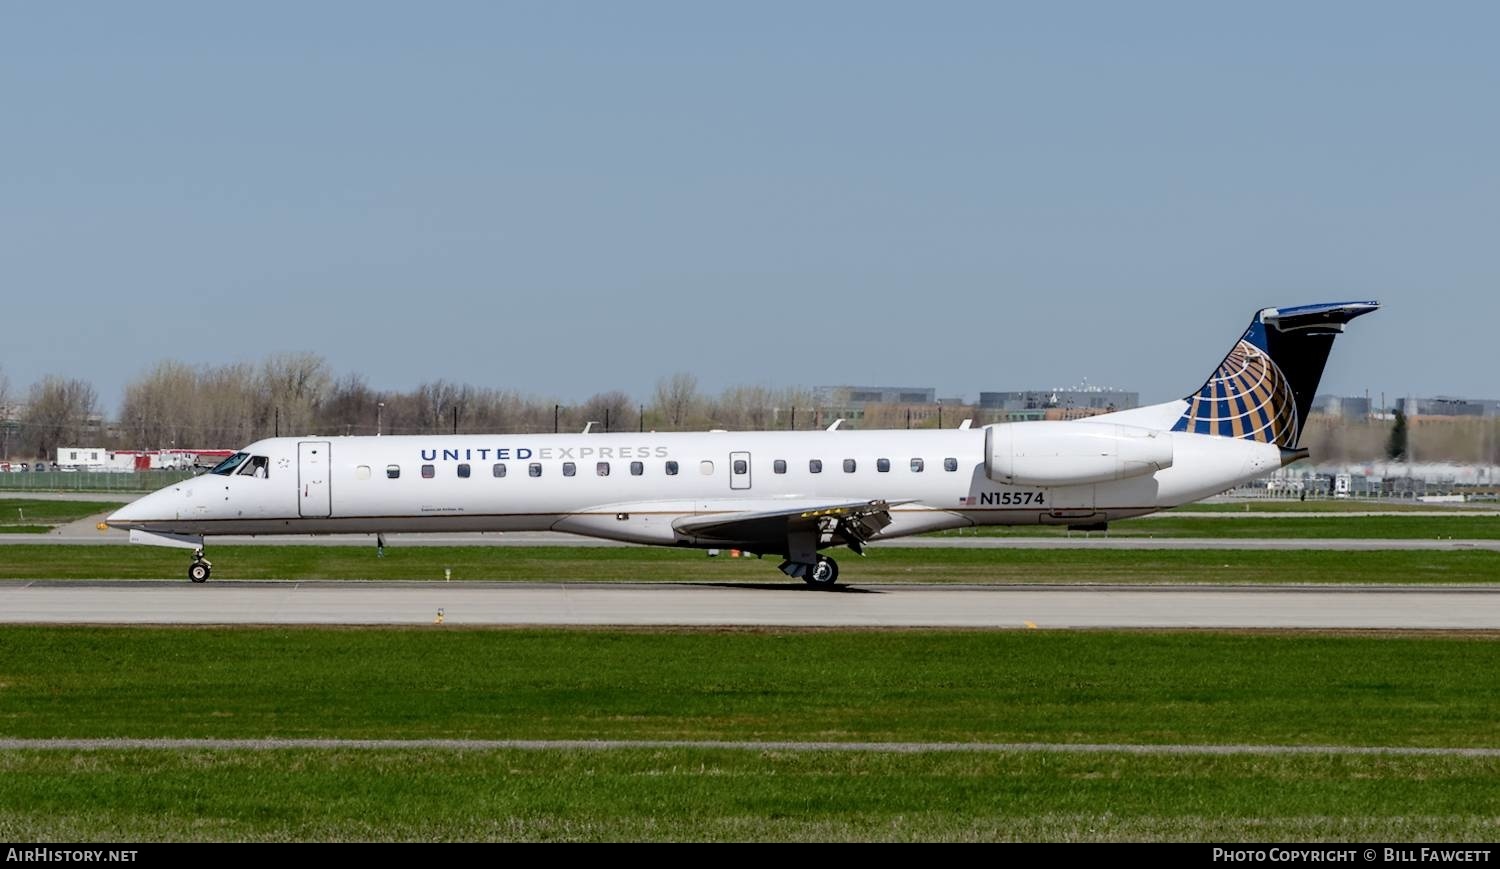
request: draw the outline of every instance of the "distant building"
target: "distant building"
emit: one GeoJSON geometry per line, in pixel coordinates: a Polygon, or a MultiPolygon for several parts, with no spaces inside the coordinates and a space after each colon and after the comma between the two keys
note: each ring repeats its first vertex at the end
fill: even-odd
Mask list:
{"type": "Polygon", "coordinates": [[[817,387],[813,391],[818,403],[819,421],[825,425],[842,418],[852,426],[868,429],[883,428],[906,428],[955,427],[966,419],[978,422],[974,407],[966,403],[962,397],[937,397],[936,389],[931,387],[863,386],[842,385],[817,387]]]}
{"type": "Polygon", "coordinates": [[[1339,417],[1347,421],[1359,421],[1370,417],[1372,408],[1370,398],[1362,396],[1345,396],[1317,395],[1311,405],[1312,412],[1339,417]]]}
{"type": "Polygon", "coordinates": [[[1447,396],[1438,396],[1427,398],[1397,398],[1396,407],[1409,417],[1422,416],[1484,417],[1500,416],[1500,400],[1467,399],[1447,396]]]}
{"type": "Polygon", "coordinates": [[[81,469],[102,467],[110,462],[110,453],[102,447],[59,447],[56,452],[56,459],[55,463],[58,468],[68,468],[81,469]]]}
{"type": "Polygon", "coordinates": [[[111,451],[97,447],[59,447],[56,454],[56,466],[60,468],[120,472],[159,470],[186,470],[211,467],[235,452],[227,449],[189,449],[123,450],[111,451]]]}
{"type": "Polygon", "coordinates": [[[1033,390],[1004,392],[981,392],[978,406],[982,409],[995,411],[1062,409],[1091,409],[1101,412],[1111,412],[1139,407],[1139,393],[1103,387],[1084,387],[1069,389],[1033,390]]]}
{"type": "Polygon", "coordinates": [[[978,412],[982,423],[1023,421],[1051,419],[1075,419],[1139,407],[1139,393],[1104,387],[1085,386],[1067,389],[1031,390],[999,392],[983,392],[979,394],[978,412]]]}
{"type": "Polygon", "coordinates": [[[926,387],[872,386],[819,386],[813,390],[824,422],[828,423],[841,418],[853,423],[861,422],[873,410],[884,425],[892,424],[887,420],[902,417],[908,408],[925,417],[928,410],[935,416],[938,405],[935,388],[926,387]]]}
{"type": "Polygon", "coordinates": [[[977,425],[1001,422],[1075,419],[1139,407],[1139,393],[1104,387],[1082,386],[1072,388],[1005,392],[981,392],[978,405],[967,404],[962,397],[937,397],[936,389],[927,387],[867,386],[819,386],[814,391],[824,423],[841,418],[852,424],[865,423],[864,428],[902,427],[908,423],[915,427],[940,425],[950,428],[969,418],[977,425]]]}
{"type": "Polygon", "coordinates": [[[814,393],[820,404],[826,407],[842,406],[856,408],[871,404],[936,404],[936,389],[928,387],[858,386],[824,386],[815,388],[814,393]]]}

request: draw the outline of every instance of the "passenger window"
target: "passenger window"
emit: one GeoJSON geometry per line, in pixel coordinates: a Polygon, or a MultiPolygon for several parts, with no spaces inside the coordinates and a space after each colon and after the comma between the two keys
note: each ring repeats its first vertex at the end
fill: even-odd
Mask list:
{"type": "Polygon", "coordinates": [[[776,474],[785,474],[787,471],[787,461],[778,459],[773,462],[773,472],[776,474]]]}
{"type": "Polygon", "coordinates": [[[711,476],[714,472],[714,463],[709,460],[702,460],[700,463],[700,474],[707,476],[711,476]]]}
{"type": "Polygon", "coordinates": [[[386,475],[388,479],[398,479],[400,476],[400,465],[388,465],[386,469],[386,475]]]}
{"type": "Polygon", "coordinates": [[[493,477],[500,478],[506,477],[507,469],[505,463],[495,463],[492,468],[493,477]]]}
{"type": "Polygon", "coordinates": [[[958,469],[958,462],[956,458],[949,457],[944,459],[944,470],[950,472],[956,472],[958,469]]]}
{"type": "Polygon", "coordinates": [[[571,477],[576,475],[576,464],[573,462],[565,462],[563,465],[563,475],[566,477],[571,477]]]}
{"type": "Polygon", "coordinates": [[[919,473],[924,471],[925,464],[923,459],[919,458],[912,458],[910,461],[910,470],[914,473],[919,473]]]}
{"type": "Polygon", "coordinates": [[[844,473],[854,473],[856,470],[856,461],[853,459],[845,459],[842,464],[844,473]]]}
{"type": "Polygon", "coordinates": [[[667,461],[665,464],[665,473],[670,476],[678,474],[679,468],[677,461],[667,461]]]}
{"type": "Polygon", "coordinates": [[[421,467],[421,477],[425,479],[432,479],[435,475],[435,466],[432,464],[423,464],[421,467]]]}
{"type": "Polygon", "coordinates": [[[356,479],[361,480],[367,480],[371,478],[371,470],[370,466],[360,465],[356,467],[356,479]]]}
{"type": "Polygon", "coordinates": [[[634,476],[641,476],[644,472],[644,466],[643,462],[637,461],[633,461],[630,465],[630,473],[634,476]]]}
{"type": "Polygon", "coordinates": [[[823,464],[821,460],[817,459],[811,459],[809,462],[809,473],[816,474],[821,473],[823,469],[823,464]]]}
{"type": "Polygon", "coordinates": [[[610,475],[610,462],[598,462],[596,465],[596,472],[598,476],[605,477],[610,475]]]}
{"type": "Polygon", "coordinates": [[[529,463],[528,472],[530,477],[542,477],[542,467],[540,463],[529,463]]]}
{"type": "Polygon", "coordinates": [[[891,464],[889,459],[885,458],[881,458],[877,460],[877,472],[882,473],[886,473],[890,471],[891,464]]]}
{"type": "Polygon", "coordinates": [[[733,473],[739,475],[748,473],[748,463],[744,460],[735,460],[733,463],[733,473]]]}
{"type": "Polygon", "coordinates": [[[457,474],[459,478],[469,478],[471,475],[471,466],[467,463],[460,463],[457,467],[457,474]]]}

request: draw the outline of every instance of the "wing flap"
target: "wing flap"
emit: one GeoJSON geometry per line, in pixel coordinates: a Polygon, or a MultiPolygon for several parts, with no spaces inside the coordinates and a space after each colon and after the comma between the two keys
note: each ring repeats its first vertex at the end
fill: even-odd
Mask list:
{"type": "Polygon", "coordinates": [[[679,534],[699,542],[758,543],[781,547],[791,534],[815,532],[833,534],[856,549],[867,539],[891,523],[890,508],[909,501],[867,500],[808,504],[681,518],[673,522],[673,528],[679,534]]]}

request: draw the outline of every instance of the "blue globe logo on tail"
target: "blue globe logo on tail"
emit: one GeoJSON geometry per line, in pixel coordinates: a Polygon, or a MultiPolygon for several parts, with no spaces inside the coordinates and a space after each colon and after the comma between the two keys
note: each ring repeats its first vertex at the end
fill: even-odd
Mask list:
{"type": "Polygon", "coordinates": [[[1295,450],[1334,339],[1350,320],[1379,309],[1378,301],[1327,303],[1260,310],[1221,364],[1196,393],[1185,397],[1186,409],[1173,427],[1173,431],[1249,440],[1295,450]]]}
{"type": "Polygon", "coordinates": [[[1173,430],[1250,440],[1290,447],[1297,443],[1299,432],[1296,399],[1289,380],[1265,350],[1242,338],[1196,395],[1189,397],[1187,410],[1174,426],[1173,430]]]}

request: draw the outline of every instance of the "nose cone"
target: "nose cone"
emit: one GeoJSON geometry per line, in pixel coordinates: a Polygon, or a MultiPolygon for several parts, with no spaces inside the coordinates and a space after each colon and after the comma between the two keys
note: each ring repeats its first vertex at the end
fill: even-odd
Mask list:
{"type": "Polygon", "coordinates": [[[142,497],[118,510],[105,520],[110,527],[125,529],[144,527],[151,523],[172,520],[178,517],[172,502],[176,493],[175,488],[160,490],[142,497]]]}
{"type": "Polygon", "coordinates": [[[110,527],[123,529],[131,527],[133,523],[140,521],[144,515],[139,503],[146,498],[142,498],[123,507],[106,518],[105,523],[110,527]]]}

